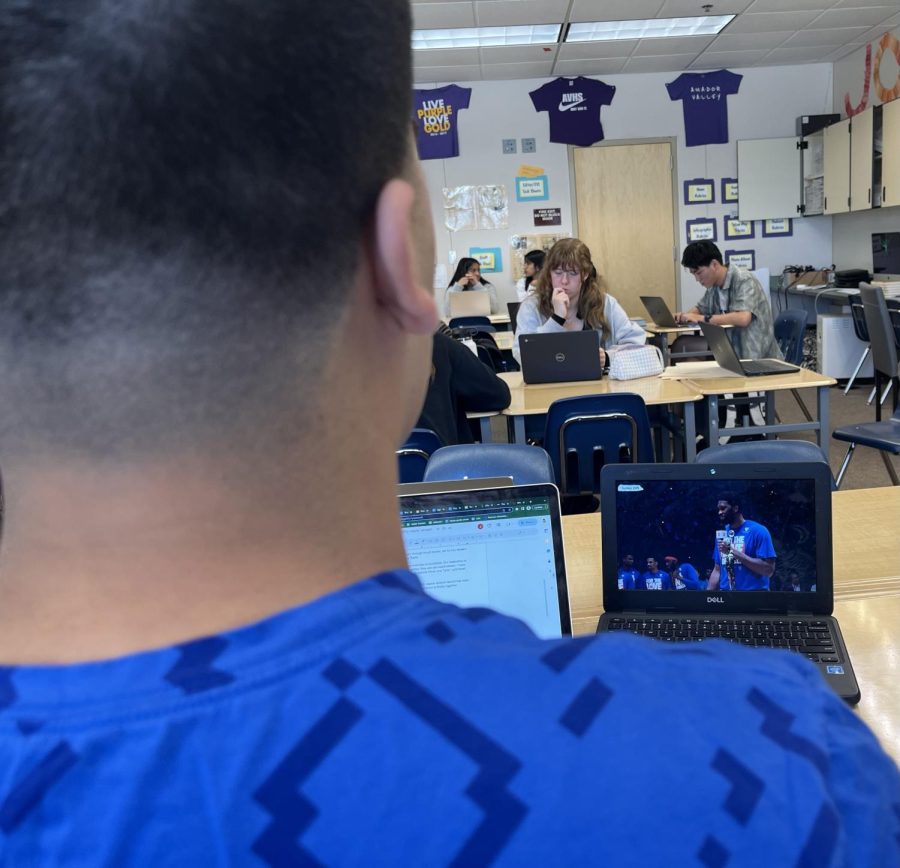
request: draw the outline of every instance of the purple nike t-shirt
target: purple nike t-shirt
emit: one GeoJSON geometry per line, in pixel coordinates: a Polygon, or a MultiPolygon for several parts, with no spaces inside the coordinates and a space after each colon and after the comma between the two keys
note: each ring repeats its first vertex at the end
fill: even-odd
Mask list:
{"type": "Polygon", "coordinates": [[[743,76],[724,69],[708,73],[685,73],[666,85],[671,100],[682,100],[686,142],[687,147],[728,142],[728,121],[726,96],[737,93],[743,76]]]}
{"type": "Polygon", "coordinates": [[[551,142],[582,146],[587,146],[603,139],[604,135],[600,120],[600,111],[602,106],[611,104],[616,88],[593,78],[555,78],[529,94],[536,112],[547,111],[549,116],[551,142]]]}
{"type": "Polygon", "coordinates": [[[433,89],[418,89],[413,91],[413,105],[412,116],[415,124],[418,155],[421,160],[451,158],[459,155],[457,116],[459,111],[468,108],[470,99],[471,89],[452,84],[444,87],[433,89]]]}

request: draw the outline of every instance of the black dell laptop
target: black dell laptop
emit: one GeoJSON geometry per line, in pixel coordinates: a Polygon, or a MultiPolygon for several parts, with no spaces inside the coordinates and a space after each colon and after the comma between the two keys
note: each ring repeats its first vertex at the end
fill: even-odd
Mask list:
{"type": "Polygon", "coordinates": [[[601,476],[603,614],[597,632],[633,632],[669,643],[725,639],[749,646],[791,650],[811,660],[831,687],[850,704],[860,701],[859,688],[833,608],[831,477],[827,463],[694,464],[620,464],[604,466],[601,476]]]}
{"type": "Polygon", "coordinates": [[[595,380],[602,379],[602,364],[600,358],[600,333],[591,329],[581,331],[525,334],[518,337],[523,381],[527,384],[539,384],[595,380]]]}
{"type": "Polygon", "coordinates": [[[708,343],[716,362],[720,367],[746,377],[762,375],[772,375],[790,373],[800,370],[799,366],[775,359],[747,360],[739,359],[724,328],[710,323],[699,323],[701,331],[708,343]]]}

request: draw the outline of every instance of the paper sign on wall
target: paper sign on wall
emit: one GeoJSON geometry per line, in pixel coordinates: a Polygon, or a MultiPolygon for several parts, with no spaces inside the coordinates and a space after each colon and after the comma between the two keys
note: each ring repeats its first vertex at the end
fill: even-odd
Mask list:
{"type": "Polygon", "coordinates": [[[517,201],[522,201],[545,200],[549,198],[549,190],[548,179],[546,175],[526,177],[520,176],[516,177],[516,197],[517,201]]]}
{"type": "Polygon", "coordinates": [[[533,209],[534,226],[557,226],[561,225],[561,208],[548,207],[544,208],[533,209]]]}
{"type": "Polygon", "coordinates": [[[481,272],[490,273],[503,271],[502,253],[499,247],[486,248],[478,247],[471,247],[469,250],[469,256],[475,259],[479,262],[481,272]]]}

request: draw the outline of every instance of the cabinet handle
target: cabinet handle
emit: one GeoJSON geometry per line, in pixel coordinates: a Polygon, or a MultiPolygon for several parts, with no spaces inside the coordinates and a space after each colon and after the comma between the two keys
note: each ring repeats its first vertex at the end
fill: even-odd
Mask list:
{"type": "Polygon", "coordinates": [[[882,206],[886,201],[886,187],[882,187],[882,206]]]}
{"type": "Polygon", "coordinates": [[[824,210],[827,210],[827,197],[828,196],[824,197],[824,210]]]}
{"type": "Polygon", "coordinates": [[[867,203],[871,204],[871,188],[869,188],[867,194],[867,203]]]}

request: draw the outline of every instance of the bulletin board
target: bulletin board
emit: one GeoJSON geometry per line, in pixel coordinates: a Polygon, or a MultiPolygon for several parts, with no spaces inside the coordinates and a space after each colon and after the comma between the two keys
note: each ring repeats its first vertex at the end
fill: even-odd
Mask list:
{"type": "Polygon", "coordinates": [[[531,250],[540,249],[548,252],[559,239],[570,237],[568,233],[538,233],[534,234],[515,235],[510,237],[510,257],[512,277],[513,282],[517,281],[524,276],[524,255],[531,250]]]}

